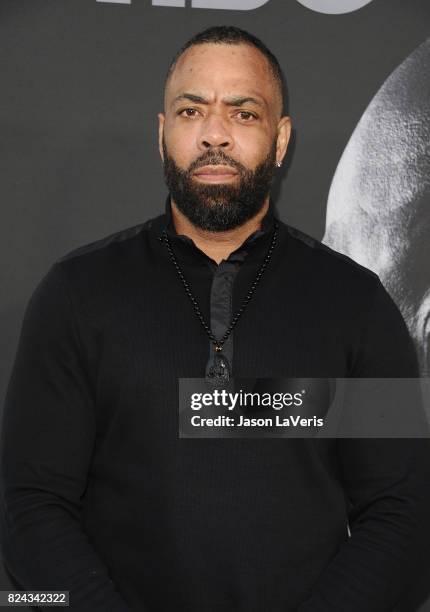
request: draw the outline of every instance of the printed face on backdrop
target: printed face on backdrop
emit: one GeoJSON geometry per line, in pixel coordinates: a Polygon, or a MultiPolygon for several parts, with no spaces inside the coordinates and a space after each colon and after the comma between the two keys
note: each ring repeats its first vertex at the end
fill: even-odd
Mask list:
{"type": "Polygon", "coordinates": [[[422,375],[430,375],[430,103],[430,38],[397,68],[380,89],[361,118],[341,158],[332,183],[328,200],[325,243],[376,272],[403,314],[418,351],[422,375]]]}
{"type": "Polygon", "coordinates": [[[191,47],[180,57],[166,85],[164,105],[164,113],[159,113],[159,147],[164,166],[165,179],[171,195],[179,210],[196,226],[209,231],[223,231],[239,226],[252,217],[262,208],[270,189],[277,161],[282,161],[287,148],[291,129],[290,117],[282,116],[282,95],[265,57],[258,49],[246,44],[222,44],[206,43],[191,47]]]}

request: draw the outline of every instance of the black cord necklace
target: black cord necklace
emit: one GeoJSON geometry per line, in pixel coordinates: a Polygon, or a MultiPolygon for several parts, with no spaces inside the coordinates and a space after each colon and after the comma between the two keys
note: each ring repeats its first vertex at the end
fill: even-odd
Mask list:
{"type": "Polygon", "coordinates": [[[231,377],[231,368],[227,359],[222,353],[222,348],[245,309],[251,299],[262,276],[267,267],[276,244],[279,225],[275,219],[272,240],[265,257],[248,292],[236,314],[233,317],[228,328],[220,340],[217,340],[204,318],[197,301],[185,277],[174,252],[167,231],[163,230],[162,235],[162,239],[167,248],[171,260],[184,287],[186,292],[192,303],[195,312],[203,327],[210,339],[214,347],[215,352],[213,362],[206,372],[206,379],[214,385],[227,384],[231,377]]]}

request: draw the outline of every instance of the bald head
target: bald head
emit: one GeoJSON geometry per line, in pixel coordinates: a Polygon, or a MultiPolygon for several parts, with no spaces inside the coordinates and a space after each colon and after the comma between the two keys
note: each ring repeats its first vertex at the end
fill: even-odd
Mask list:
{"type": "Polygon", "coordinates": [[[246,43],[239,43],[234,45],[219,43],[206,43],[190,47],[177,59],[167,79],[164,94],[164,107],[166,111],[174,98],[183,90],[191,89],[196,90],[202,89],[203,83],[214,84],[214,86],[224,78],[227,72],[231,74],[230,82],[232,91],[243,82],[243,93],[253,90],[258,93],[263,100],[268,111],[274,119],[278,120],[282,117],[283,105],[282,92],[265,56],[256,48],[246,43]]]}
{"type": "Polygon", "coordinates": [[[183,56],[190,49],[209,44],[214,45],[246,45],[259,52],[260,60],[263,60],[264,68],[267,73],[272,76],[274,88],[274,97],[276,102],[279,117],[281,116],[286,105],[286,88],[285,79],[278,61],[274,55],[263,42],[252,34],[242,29],[232,26],[213,26],[197,34],[190,39],[181,47],[172,60],[169,66],[166,77],[164,91],[165,89],[164,100],[166,97],[166,90],[170,84],[171,77],[183,56]]]}

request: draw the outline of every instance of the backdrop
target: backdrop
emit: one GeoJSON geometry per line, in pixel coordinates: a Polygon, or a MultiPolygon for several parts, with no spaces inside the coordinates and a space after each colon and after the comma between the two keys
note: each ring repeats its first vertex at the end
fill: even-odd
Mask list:
{"type": "MultiPolygon", "coordinates": [[[[237,25],[259,36],[276,54],[286,74],[289,91],[289,110],[294,126],[293,143],[274,191],[279,216],[286,222],[340,250],[376,271],[402,310],[419,351],[422,374],[429,375],[430,301],[430,149],[430,4],[428,0],[151,0],[0,0],[0,188],[2,208],[0,273],[1,305],[0,401],[2,405],[16,347],[24,309],[33,289],[55,259],[74,248],[140,222],[162,212],[166,193],[157,142],[157,113],[162,110],[162,89],[166,68],[177,49],[193,34],[215,23],[237,25]]],[[[430,612],[430,560],[423,560],[423,573],[401,612],[430,612]]],[[[0,589],[12,586],[5,572],[0,575],[0,589]]]]}

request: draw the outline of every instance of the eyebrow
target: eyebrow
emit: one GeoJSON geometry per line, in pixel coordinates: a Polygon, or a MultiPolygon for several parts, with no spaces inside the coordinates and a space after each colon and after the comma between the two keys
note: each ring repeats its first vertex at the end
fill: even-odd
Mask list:
{"type": "MultiPolygon", "coordinates": [[[[229,106],[241,106],[247,103],[252,103],[264,108],[264,103],[254,97],[250,96],[235,96],[233,97],[229,97],[222,99],[223,103],[229,106]]],[[[195,94],[187,93],[182,93],[174,98],[172,104],[182,100],[189,100],[196,103],[209,104],[209,101],[203,97],[195,94]]]]}

